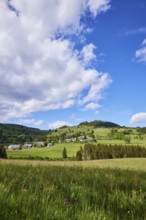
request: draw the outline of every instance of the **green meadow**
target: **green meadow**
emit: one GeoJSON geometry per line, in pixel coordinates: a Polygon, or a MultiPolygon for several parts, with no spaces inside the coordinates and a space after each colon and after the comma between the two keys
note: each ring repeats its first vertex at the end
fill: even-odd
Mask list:
{"type": "Polygon", "coordinates": [[[121,160],[106,160],[108,164],[101,160],[89,165],[90,161],[82,163],[66,161],[66,162],[55,161],[50,162],[44,161],[1,160],[0,165],[0,219],[7,220],[67,220],[118,220],[125,220],[129,219],[138,220],[142,220],[146,219],[146,211],[145,207],[146,201],[146,159],[119,159],[121,160]],[[127,168],[120,170],[122,163],[127,164],[127,168]],[[137,167],[132,167],[141,163],[141,169],[137,167]],[[115,165],[110,166],[113,162],[115,161],[115,165]],[[100,166],[100,162],[105,164],[100,166]]]}
{"type": "Polygon", "coordinates": [[[46,159],[49,158],[53,159],[62,158],[62,152],[64,148],[65,147],[67,151],[67,156],[70,157],[74,157],[79,149],[81,145],[82,144],[76,143],[62,143],[60,144],[55,144],[55,145],[51,147],[35,148],[28,149],[16,150],[7,150],[8,159],[9,158],[31,158],[29,157],[35,158],[37,157],[46,159]]]}

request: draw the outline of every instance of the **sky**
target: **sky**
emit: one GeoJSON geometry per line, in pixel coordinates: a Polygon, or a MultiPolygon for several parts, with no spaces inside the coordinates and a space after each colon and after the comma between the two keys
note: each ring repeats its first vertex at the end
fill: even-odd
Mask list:
{"type": "Polygon", "coordinates": [[[70,1],[66,0],[0,0],[0,123],[14,123],[42,129],[54,129],[66,125],[77,125],[83,121],[101,120],[114,122],[124,126],[134,127],[137,126],[146,126],[146,102],[144,101],[146,96],[146,0],[74,0],[70,1]]]}

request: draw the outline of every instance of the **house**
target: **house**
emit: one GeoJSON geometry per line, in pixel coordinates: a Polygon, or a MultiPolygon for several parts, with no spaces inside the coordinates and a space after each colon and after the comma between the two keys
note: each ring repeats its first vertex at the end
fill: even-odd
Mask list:
{"type": "Polygon", "coordinates": [[[32,146],[32,144],[25,144],[24,143],[23,148],[31,148],[32,146]]]}
{"type": "Polygon", "coordinates": [[[21,145],[10,145],[9,144],[8,149],[16,150],[20,150],[21,149],[21,145]]]}
{"type": "Polygon", "coordinates": [[[73,139],[72,137],[72,142],[76,142],[77,140],[77,138],[75,136],[73,139]]]}
{"type": "Polygon", "coordinates": [[[72,139],[66,139],[67,144],[68,143],[72,142],[72,139]]]}
{"type": "Polygon", "coordinates": [[[43,142],[36,142],[35,141],[34,146],[39,147],[44,147],[45,145],[45,143],[43,142]]]}
{"type": "Polygon", "coordinates": [[[49,143],[48,142],[47,147],[49,147],[53,146],[53,143],[49,143]]]}
{"type": "Polygon", "coordinates": [[[72,142],[76,142],[77,140],[76,136],[75,138],[66,139],[66,141],[67,143],[72,142]]]}
{"type": "Polygon", "coordinates": [[[81,142],[86,140],[86,138],[82,137],[80,139],[81,142]]]}

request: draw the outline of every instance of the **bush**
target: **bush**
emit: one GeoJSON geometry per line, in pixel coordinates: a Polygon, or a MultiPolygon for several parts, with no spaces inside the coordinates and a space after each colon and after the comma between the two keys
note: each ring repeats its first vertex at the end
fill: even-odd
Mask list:
{"type": "Polygon", "coordinates": [[[77,151],[76,155],[76,159],[77,161],[81,161],[82,159],[82,153],[81,149],[77,151]]]}
{"type": "Polygon", "coordinates": [[[66,159],[67,157],[67,153],[66,148],[64,148],[62,154],[63,159],[66,159]]]}
{"type": "Polygon", "coordinates": [[[7,158],[6,150],[4,146],[2,145],[0,145],[0,158],[7,158]]]}

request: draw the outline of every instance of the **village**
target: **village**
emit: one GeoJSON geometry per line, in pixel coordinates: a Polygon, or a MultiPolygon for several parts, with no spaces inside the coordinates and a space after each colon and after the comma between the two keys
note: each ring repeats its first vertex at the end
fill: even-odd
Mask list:
{"type": "MultiPolygon", "coordinates": [[[[34,147],[38,148],[45,147],[52,147],[55,143],[53,141],[49,143],[47,143],[43,141],[39,141],[39,142],[28,143],[22,144],[10,144],[9,146],[5,146],[5,148],[10,150],[14,150],[29,149],[34,147]]],[[[78,142],[82,142],[80,143],[85,142],[83,143],[87,142],[91,142],[95,141],[95,139],[91,137],[86,138],[84,137],[76,138],[78,137],[75,137],[71,138],[65,139],[65,143],[78,142]]],[[[58,144],[59,144],[62,142],[59,140],[58,144]]]]}

